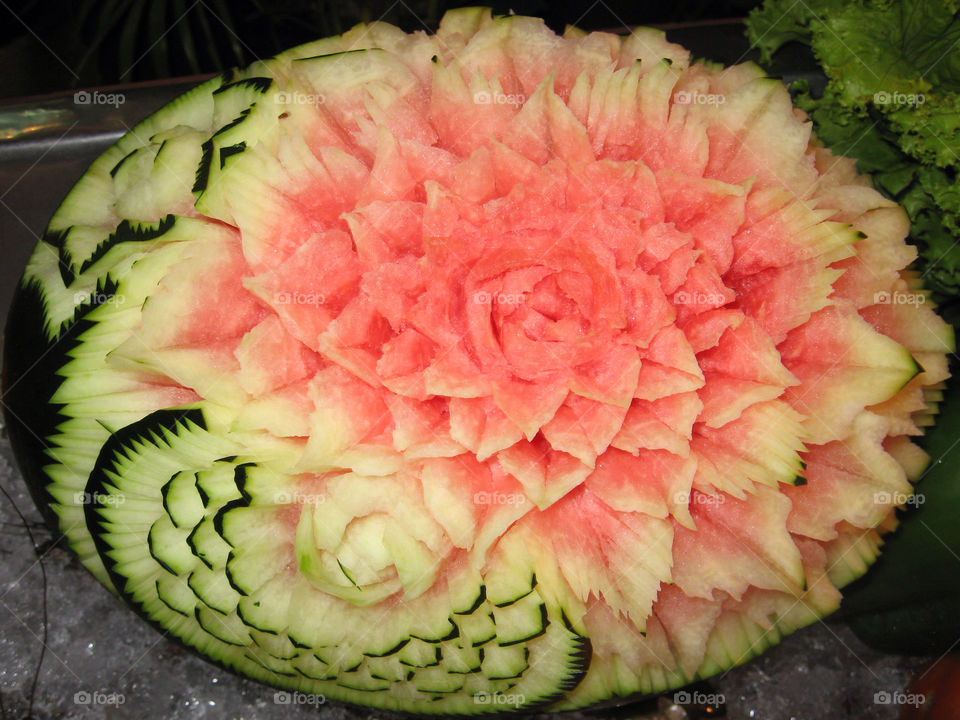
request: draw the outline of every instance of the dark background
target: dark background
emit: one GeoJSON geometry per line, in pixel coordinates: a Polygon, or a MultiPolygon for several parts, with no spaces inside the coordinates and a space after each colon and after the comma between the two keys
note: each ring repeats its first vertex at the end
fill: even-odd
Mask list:
{"type": "Polygon", "coordinates": [[[680,0],[673,2],[645,2],[641,0],[501,0],[493,2],[444,2],[440,0],[367,0],[357,3],[317,0],[0,0],[0,99],[36,95],[82,87],[108,85],[214,72],[269,56],[300,43],[345,31],[358,22],[382,19],[409,31],[435,28],[445,9],[465,5],[488,5],[501,15],[510,12],[543,17],[558,32],[568,23],[589,31],[642,24],[668,25],[679,22],[744,17],[759,0],[680,0]]]}

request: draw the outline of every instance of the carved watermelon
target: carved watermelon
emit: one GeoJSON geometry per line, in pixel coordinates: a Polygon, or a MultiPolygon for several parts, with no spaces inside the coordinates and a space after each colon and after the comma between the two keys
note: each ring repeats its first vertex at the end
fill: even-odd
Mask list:
{"type": "Polygon", "coordinates": [[[725,69],[697,62],[656,31],[554,35],[540,20],[465,9],[448,12],[435,36],[372,23],[205,83],[137,126],[93,164],[57,211],[25,270],[7,329],[6,411],[19,462],[35,495],[92,573],[157,627],[226,667],[276,686],[371,706],[425,713],[478,713],[517,708],[563,709],[676,687],[739,663],[837,607],[842,586],[865,571],[927,459],[911,439],[931,423],[953,338],[908,270],[907,218],[841,158],[820,147],[781,84],[750,64],[725,69]]]}

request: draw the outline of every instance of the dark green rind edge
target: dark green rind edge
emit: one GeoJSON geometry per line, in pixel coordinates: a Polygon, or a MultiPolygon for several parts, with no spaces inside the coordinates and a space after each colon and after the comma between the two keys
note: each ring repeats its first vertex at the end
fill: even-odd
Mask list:
{"type": "Polygon", "coordinates": [[[22,278],[15,291],[6,322],[4,338],[2,378],[0,382],[4,422],[8,432],[15,460],[32,498],[57,539],[60,535],[58,518],[51,505],[55,501],[47,490],[49,479],[43,468],[51,461],[46,452],[49,446],[44,439],[52,435],[57,425],[65,419],[60,413],[60,407],[49,402],[58,385],[55,373],[62,364],[62,354],[56,351],[56,343],[48,340],[44,331],[45,310],[39,282],[25,283],[22,278]]]}
{"type": "Polygon", "coordinates": [[[102,520],[98,513],[102,505],[100,498],[111,494],[106,486],[109,481],[105,472],[114,467],[114,459],[117,453],[133,440],[140,439],[156,444],[154,437],[160,437],[163,429],[176,433],[178,427],[189,421],[206,430],[206,421],[200,408],[182,408],[158,410],[112,434],[102,447],[85,487],[89,500],[84,507],[85,520],[97,550],[115,587],[131,605],[136,604],[123,590],[127,578],[115,572],[115,562],[108,552],[112,549],[101,534],[102,520]]]}
{"type": "Polygon", "coordinates": [[[91,299],[77,307],[73,319],[64,324],[56,340],[49,340],[44,330],[46,315],[40,281],[21,279],[13,297],[4,333],[2,384],[2,399],[3,413],[15,459],[33,500],[57,539],[61,537],[58,518],[51,505],[56,502],[47,489],[50,479],[43,468],[54,461],[47,452],[51,447],[47,439],[56,434],[57,425],[69,419],[60,412],[63,406],[52,403],[51,399],[62,383],[56,372],[69,361],[68,352],[79,344],[78,337],[94,324],[86,320],[87,314],[113,295],[118,287],[108,275],[98,286],[91,299]]]}
{"type": "MultiPolygon", "coordinates": [[[[86,491],[96,493],[89,496],[91,500],[84,508],[85,518],[96,548],[112,582],[124,603],[152,628],[165,637],[171,637],[168,629],[148,615],[142,606],[125,590],[126,579],[115,570],[115,563],[108,553],[110,547],[100,535],[101,519],[96,511],[102,505],[97,499],[109,493],[105,485],[107,478],[103,470],[109,465],[115,448],[122,447],[122,442],[117,442],[114,434],[103,447],[86,486],[86,491]]],[[[163,427],[175,427],[179,420],[186,418],[205,428],[206,424],[201,409],[160,410],[121,430],[125,440],[142,435],[147,426],[158,427],[151,421],[159,414],[163,427]]],[[[246,677],[242,672],[201,652],[174,635],[171,640],[208,664],[237,676],[246,677]]],[[[284,686],[256,678],[255,682],[262,682],[279,690],[286,690],[284,686]]]]}

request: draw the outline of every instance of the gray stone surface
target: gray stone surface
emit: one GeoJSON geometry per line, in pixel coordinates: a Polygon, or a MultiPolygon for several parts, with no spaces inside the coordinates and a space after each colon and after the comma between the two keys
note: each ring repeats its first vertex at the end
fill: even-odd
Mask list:
{"type": "MultiPolygon", "coordinates": [[[[33,716],[39,720],[58,718],[124,718],[213,719],[322,718],[329,720],[388,718],[387,714],[349,708],[335,703],[291,705],[275,702],[275,691],[210,665],[155,631],[101,587],[66,549],[55,546],[44,554],[48,618],[46,648],[33,701],[33,716]]],[[[873,702],[876,693],[901,691],[921,661],[877,653],[862,645],[843,624],[830,621],[799,632],[754,661],[711,680],[700,692],[723,695],[728,719],[739,720],[895,720],[900,708],[873,702]]],[[[43,580],[37,556],[21,521],[7,498],[0,494],[0,695],[3,705],[2,720],[25,718],[28,712],[30,689],[43,645],[43,580]]],[[[41,520],[12,461],[8,440],[0,440],[0,483],[26,517],[40,548],[48,548],[52,537],[41,520]]],[[[626,709],[595,711],[589,717],[678,720],[688,717],[665,698],[626,709]]]]}

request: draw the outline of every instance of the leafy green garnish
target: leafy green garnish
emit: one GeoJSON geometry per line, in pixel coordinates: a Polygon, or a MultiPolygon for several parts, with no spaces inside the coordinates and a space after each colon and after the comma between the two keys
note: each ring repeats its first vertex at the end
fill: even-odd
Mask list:
{"type": "Polygon", "coordinates": [[[905,206],[911,221],[911,239],[919,248],[922,274],[941,300],[955,297],[960,289],[960,187],[957,180],[960,163],[960,3],[956,0],[767,0],[747,21],[748,36],[765,63],[785,43],[796,41],[809,45],[829,81],[821,97],[816,97],[804,86],[795,87],[797,102],[812,117],[818,137],[835,152],[855,158],[861,171],[871,173],[877,189],[905,206]]]}

